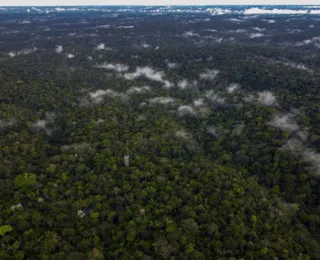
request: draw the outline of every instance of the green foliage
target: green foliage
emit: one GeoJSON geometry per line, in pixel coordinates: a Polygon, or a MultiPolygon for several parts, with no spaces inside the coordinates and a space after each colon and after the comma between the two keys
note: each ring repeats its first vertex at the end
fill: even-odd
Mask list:
{"type": "Polygon", "coordinates": [[[5,234],[12,231],[13,229],[11,226],[7,225],[2,225],[4,226],[0,226],[0,236],[4,236],[5,234]]]}
{"type": "Polygon", "coordinates": [[[15,178],[14,183],[18,188],[28,188],[36,185],[37,180],[37,176],[33,173],[24,173],[19,175],[15,178]]]}

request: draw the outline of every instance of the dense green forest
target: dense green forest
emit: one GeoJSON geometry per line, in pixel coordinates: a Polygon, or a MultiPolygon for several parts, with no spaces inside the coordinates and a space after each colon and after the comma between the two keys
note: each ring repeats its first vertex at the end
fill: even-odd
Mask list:
{"type": "Polygon", "coordinates": [[[0,259],[91,259],[221,259],[294,259],[298,260],[319,259],[320,253],[320,53],[319,16],[307,15],[250,16],[236,15],[213,16],[201,13],[171,13],[155,15],[149,13],[119,12],[115,9],[109,12],[37,13],[33,10],[27,13],[11,12],[0,14],[0,259]]]}

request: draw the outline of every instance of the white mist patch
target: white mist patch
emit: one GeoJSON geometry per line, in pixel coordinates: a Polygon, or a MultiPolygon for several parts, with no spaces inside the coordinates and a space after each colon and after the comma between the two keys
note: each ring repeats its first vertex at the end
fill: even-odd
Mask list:
{"type": "Polygon", "coordinates": [[[216,137],[218,136],[219,130],[214,126],[211,126],[207,127],[207,132],[213,136],[216,137]]]}
{"type": "Polygon", "coordinates": [[[218,30],[214,29],[205,29],[202,31],[213,32],[220,32],[218,30]]]}
{"type": "Polygon", "coordinates": [[[246,20],[243,20],[235,18],[229,18],[231,19],[226,19],[226,20],[237,23],[243,22],[246,20]]]}
{"type": "Polygon", "coordinates": [[[255,97],[253,94],[247,94],[247,95],[243,97],[243,101],[248,103],[253,102],[254,102],[256,98],[255,97]]]}
{"type": "Polygon", "coordinates": [[[137,67],[135,72],[131,73],[126,73],[123,75],[125,79],[130,80],[132,80],[140,77],[144,77],[150,80],[163,83],[166,88],[169,88],[173,86],[174,85],[167,80],[165,80],[165,76],[164,72],[160,71],[157,71],[150,67],[137,67]]]}
{"type": "Polygon", "coordinates": [[[215,79],[219,72],[218,70],[214,70],[206,69],[207,70],[199,75],[200,79],[205,80],[210,80],[208,81],[215,79]]]}
{"type": "Polygon", "coordinates": [[[252,33],[248,36],[252,39],[256,38],[260,38],[264,36],[264,34],[262,33],[252,33]]]}
{"type": "Polygon", "coordinates": [[[185,37],[196,37],[200,36],[199,33],[195,33],[192,31],[187,31],[182,35],[185,37]]]}
{"type": "Polygon", "coordinates": [[[32,126],[32,127],[37,129],[41,129],[45,131],[47,135],[51,135],[52,131],[52,130],[47,127],[48,122],[49,123],[52,123],[54,121],[55,115],[54,113],[46,113],[45,115],[45,119],[39,120],[33,123],[32,126]]]}
{"type": "Polygon", "coordinates": [[[0,129],[2,128],[9,127],[13,125],[14,125],[15,121],[14,119],[5,120],[1,120],[0,118],[0,129]]]}
{"type": "Polygon", "coordinates": [[[105,45],[106,44],[102,43],[100,44],[95,48],[98,50],[104,50],[105,49],[105,45]]]}
{"type": "Polygon", "coordinates": [[[225,98],[221,97],[216,93],[212,90],[208,91],[206,93],[207,100],[208,98],[211,102],[212,103],[218,105],[223,105],[225,102],[225,98]]]}
{"type": "Polygon", "coordinates": [[[308,12],[308,10],[304,10],[288,9],[276,9],[278,8],[272,9],[263,9],[255,7],[247,9],[244,12],[245,15],[262,14],[307,14],[308,12]]]}
{"type": "Polygon", "coordinates": [[[265,28],[255,27],[251,28],[256,31],[262,32],[266,30],[265,28]]]}
{"type": "Polygon", "coordinates": [[[199,107],[204,106],[205,105],[204,100],[203,98],[199,98],[193,101],[194,106],[199,107]]]}
{"type": "Polygon", "coordinates": [[[136,26],[130,25],[125,25],[121,26],[118,26],[114,28],[121,29],[131,29],[135,27],[136,26]]]}
{"type": "Polygon", "coordinates": [[[263,91],[258,94],[258,102],[264,105],[268,106],[272,106],[276,104],[276,98],[272,92],[268,91],[263,91]]]}
{"type": "Polygon", "coordinates": [[[166,61],[167,67],[170,69],[175,69],[179,67],[180,65],[177,63],[166,61]]]}
{"type": "Polygon", "coordinates": [[[299,129],[299,127],[296,123],[293,118],[293,115],[289,113],[290,114],[280,115],[278,114],[273,116],[272,120],[269,123],[268,121],[268,125],[278,128],[282,130],[287,130],[291,132],[295,131],[299,129]]]}
{"type": "Polygon", "coordinates": [[[93,102],[98,103],[102,102],[103,101],[105,97],[111,97],[126,98],[126,95],[125,95],[121,93],[116,92],[110,89],[107,89],[105,90],[100,89],[94,92],[90,92],[89,95],[91,99],[93,102]]]}
{"type": "Polygon", "coordinates": [[[63,51],[63,47],[60,45],[56,46],[56,50],[55,48],[56,53],[61,53],[63,51]]]}
{"type": "Polygon", "coordinates": [[[183,105],[179,107],[178,110],[178,114],[181,116],[189,115],[194,116],[196,115],[196,112],[192,106],[188,105],[183,105]]]}
{"type": "Polygon", "coordinates": [[[308,134],[307,130],[302,130],[298,132],[297,131],[296,135],[299,139],[300,140],[303,142],[307,142],[309,137],[309,132],[308,134]]]}
{"type": "Polygon", "coordinates": [[[144,43],[140,46],[143,48],[148,48],[152,47],[150,44],[144,43]]]}
{"type": "Polygon", "coordinates": [[[303,32],[303,30],[299,29],[287,29],[287,32],[290,33],[290,34],[303,32]]]}
{"type": "Polygon", "coordinates": [[[75,55],[70,53],[66,55],[68,59],[72,59],[76,56],[75,55]]]}
{"type": "Polygon", "coordinates": [[[303,152],[302,157],[305,162],[311,165],[309,168],[309,170],[314,172],[318,175],[320,175],[320,154],[316,153],[315,151],[311,149],[308,149],[303,152]]]}
{"type": "Polygon", "coordinates": [[[137,67],[135,72],[132,73],[128,73],[124,74],[124,77],[129,80],[132,80],[139,77],[143,76],[149,79],[154,81],[163,82],[164,74],[164,73],[160,71],[156,71],[153,69],[149,67],[137,67]]]}
{"type": "Polygon", "coordinates": [[[244,29],[238,29],[236,30],[230,30],[227,32],[232,33],[245,33],[248,31],[244,29]]]}
{"type": "Polygon", "coordinates": [[[293,152],[295,154],[302,151],[304,149],[304,145],[303,144],[299,139],[295,138],[290,138],[281,148],[281,150],[287,150],[293,152]]]}
{"type": "Polygon", "coordinates": [[[189,133],[184,129],[181,129],[175,132],[175,136],[181,139],[183,139],[184,143],[185,144],[187,149],[192,151],[196,151],[198,148],[197,149],[197,144],[193,139],[192,135],[189,133]]]}
{"type": "Polygon", "coordinates": [[[104,119],[100,119],[102,118],[99,119],[94,122],[97,124],[102,124],[104,121],[104,119]]]}
{"type": "Polygon", "coordinates": [[[191,136],[183,129],[179,130],[174,134],[177,136],[177,137],[185,139],[187,139],[191,136]]]}
{"type": "Polygon", "coordinates": [[[95,28],[103,28],[104,29],[109,28],[112,26],[107,24],[106,25],[102,25],[94,27],[95,28]]]}
{"type": "Polygon", "coordinates": [[[266,19],[262,19],[260,20],[270,24],[276,23],[276,21],[271,19],[270,20],[266,19]]]}
{"type": "Polygon", "coordinates": [[[40,128],[45,129],[46,127],[47,121],[45,120],[38,120],[37,122],[33,123],[33,127],[38,128],[40,128]]]}
{"type": "Polygon", "coordinates": [[[169,97],[156,97],[151,99],[150,98],[149,103],[154,104],[159,104],[166,105],[175,103],[177,101],[173,98],[169,97]]]}
{"type": "Polygon", "coordinates": [[[128,89],[126,93],[129,95],[136,94],[143,94],[147,93],[150,89],[150,87],[148,86],[142,86],[140,87],[132,87],[128,89]]]}
{"type": "Polygon", "coordinates": [[[142,114],[141,115],[140,114],[136,120],[136,121],[140,122],[141,121],[145,121],[146,120],[146,116],[142,114]]]}
{"type": "Polygon", "coordinates": [[[294,45],[297,46],[299,46],[297,47],[308,45],[315,44],[316,48],[317,46],[320,42],[320,37],[312,37],[314,38],[303,40],[305,41],[298,42],[294,45]]]}
{"type": "Polygon", "coordinates": [[[320,10],[310,10],[310,14],[315,15],[320,15],[320,10]]]}
{"type": "Polygon", "coordinates": [[[18,23],[20,24],[28,24],[32,23],[28,20],[22,20],[22,21],[18,23]]]}
{"type": "MultiPolygon", "coordinates": [[[[219,37],[212,37],[211,39],[218,43],[221,43],[224,39],[225,38],[219,37]]],[[[232,40],[234,38],[229,38],[229,40],[232,40]]]]}
{"type": "Polygon", "coordinates": [[[302,63],[298,64],[291,62],[283,62],[283,64],[292,68],[303,70],[308,71],[312,71],[308,68],[303,64],[302,63]]]}
{"type": "Polygon", "coordinates": [[[36,51],[38,49],[35,47],[32,49],[25,49],[15,52],[9,52],[8,55],[12,58],[18,55],[26,55],[36,51]]]}
{"type": "Polygon", "coordinates": [[[115,63],[117,64],[109,63],[105,63],[103,64],[95,66],[98,68],[101,68],[109,70],[112,70],[118,72],[124,72],[129,70],[129,66],[123,64],[115,63]]]}
{"type": "Polygon", "coordinates": [[[177,83],[177,87],[181,89],[186,89],[192,86],[190,82],[189,82],[185,79],[182,80],[177,83]]]}
{"type": "Polygon", "coordinates": [[[240,89],[241,87],[240,85],[236,83],[234,83],[230,84],[227,88],[227,92],[230,94],[231,94],[236,91],[240,89]]]}
{"type": "Polygon", "coordinates": [[[234,129],[233,128],[232,134],[238,136],[242,135],[243,131],[245,127],[245,124],[242,120],[241,123],[237,124],[234,129]]]}

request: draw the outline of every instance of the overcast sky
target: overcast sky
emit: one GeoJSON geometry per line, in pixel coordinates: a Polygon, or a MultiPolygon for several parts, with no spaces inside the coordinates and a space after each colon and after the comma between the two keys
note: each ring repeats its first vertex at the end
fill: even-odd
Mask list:
{"type": "Polygon", "coordinates": [[[243,0],[239,1],[235,0],[223,0],[225,1],[217,0],[153,0],[120,0],[116,1],[110,0],[0,0],[0,6],[56,6],[79,5],[217,5],[221,4],[226,5],[230,4],[237,5],[279,5],[283,4],[288,5],[313,5],[320,4],[320,0],[243,0]]]}

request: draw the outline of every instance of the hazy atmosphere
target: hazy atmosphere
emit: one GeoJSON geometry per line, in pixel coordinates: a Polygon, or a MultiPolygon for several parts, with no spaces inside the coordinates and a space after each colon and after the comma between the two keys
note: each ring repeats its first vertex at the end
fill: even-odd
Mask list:
{"type": "Polygon", "coordinates": [[[320,3],[316,0],[304,0],[306,1],[298,0],[294,1],[290,0],[278,0],[280,1],[272,0],[246,0],[242,1],[228,0],[221,2],[222,1],[199,0],[201,1],[187,0],[172,0],[174,1],[166,0],[149,1],[145,0],[121,0],[116,2],[108,0],[95,0],[91,1],[87,0],[48,0],[44,1],[40,0],[1,0],[0,6],[68,6],[91,5],[148,5],[146,6],[155,5],[316,5],[320,3]]]}
{"type": "Polygon", "coordinates": [[[320,12],[320,5],[272,5],[271,1],[253,5],[197,5],[174,6],[174,2],[153,2],[156,6],[131,6],[142,2],[117,2],[118,6],[106,6],[108,2],[36,1],[1,1],[0,18],[0,259],[84,260],[123,259],[190,259],[194,260],[217,259],[288,259],[307,260],[319,258],[320,246],[320,12]]]}

